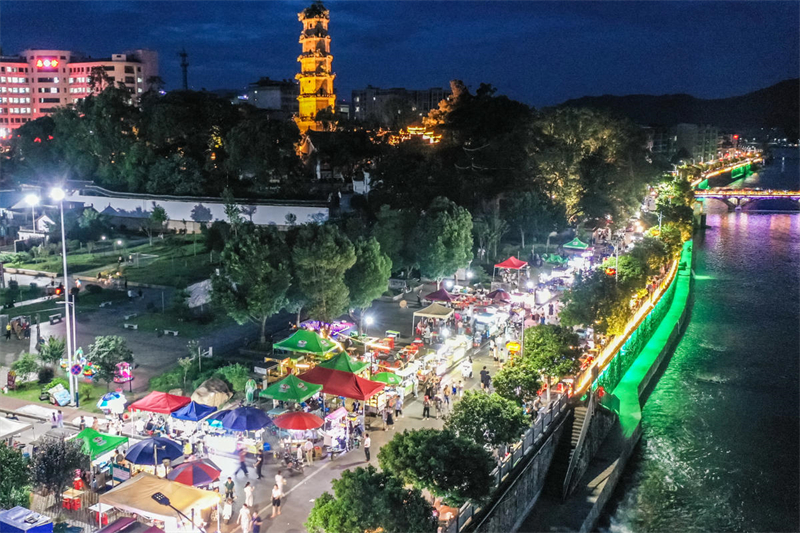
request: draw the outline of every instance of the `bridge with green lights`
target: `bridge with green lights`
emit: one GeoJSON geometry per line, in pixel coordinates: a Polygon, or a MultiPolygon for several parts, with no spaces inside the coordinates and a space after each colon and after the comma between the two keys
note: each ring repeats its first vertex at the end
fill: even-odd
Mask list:
{"type": "Polygon", "coordinates": [[[722,201],[728,206],[730,210],[739,209],[745,204],[751,202],[759,200],[791,200],[796,202],[800,202],[800,191],[773,190],[751,189],[726,189],[719,188],[713,189],[695,190],[695,199],[714,199],[722,201]]]}

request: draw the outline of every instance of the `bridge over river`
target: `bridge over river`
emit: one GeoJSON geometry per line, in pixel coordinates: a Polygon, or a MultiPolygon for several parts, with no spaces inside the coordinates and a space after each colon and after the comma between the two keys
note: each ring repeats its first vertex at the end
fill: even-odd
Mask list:
{"type": "Polygon", "coordinates": [[[739,209],[746,203],[762,200],[788,200],[800,202],[800,191],[774,190],[750,189],[737,189],[716,188],[712,189],[695,190],[695,199],[716,199],[725,203],[729,208],[729,210],[739,209]]]}

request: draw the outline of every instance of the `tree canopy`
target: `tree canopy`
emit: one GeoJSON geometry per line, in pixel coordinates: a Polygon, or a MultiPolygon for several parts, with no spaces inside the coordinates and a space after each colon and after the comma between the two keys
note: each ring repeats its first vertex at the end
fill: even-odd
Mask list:
{"type": "Polygon", "coordinates": [[[76,470],[88,468],[89,464],[89,458],[82,450],[83,442],[79,439],[68,440],[54,439],[49,439],[41,443],[36,454],[32,456],[31,471],[31,477],[33,484],[53,494],[57,502],[60,502],[64,491],[73,481],[76,470]]]}
{"type": "Polygon", "coordinates": [[[122,337],[113,335],[111,336],[101,336],[95,337],[95,342],[89,346],[86,356],[87,360],[92,361],[95,372],[95,379],[105,381],[107,384],[112,382],[116,369],[117,364],[122,362],[133,363],[133,353],[127,346],[126,340],[122,337]]]}
{"type": "Polygon", "coordinates": [[[382,253],[380,245],[374,237],[367,240],[361,239],[355,243],[355,250],[356,260],[352,267],[345,272],[345,279],[349,292],[350,306],[363,310],[369,307],[373,301],[381,296],[388,289],[388,283],[391,273],[392,264],[388,256],[382,253]]]}
{"type": "Polygon", "coordinates": [[[445,198],[436,198],[419,219],[415,232],[415,237],[417,261],[422,275],[434,280],[439,281],[445,277],[453,274],[460,268],[467,267],[472,257],[472,217],[466,209],[445,198]]]}
{"type": "Polygon", "coordinates": [[[31,487],[29,461],[23,456],[22,452],[11,447],[4,442],[0,442],[0,463],[3,473],[0,477],[0,508],[9,509],[16,506],[27,506],[29,502],[29,495],[31,487]]]}
{"type": "Polygon", "coordinates": [[[522,434],[530,426],[530,421],[517,403],[502,397],[495,393],[487,394],[481,391],[466,391],[460,401],[456,402],[444,426],[460,436],[492,446],[506,445],[517,441],[522,434]]]}

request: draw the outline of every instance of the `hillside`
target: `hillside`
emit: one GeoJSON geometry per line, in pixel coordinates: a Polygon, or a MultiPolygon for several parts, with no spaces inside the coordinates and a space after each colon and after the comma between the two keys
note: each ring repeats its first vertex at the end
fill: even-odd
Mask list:
{"type": "Polygon", "coordinates": [[[671,125],[679,123],[704,123],[734,129],[757,127],[779,127],[796,137],[800,120],[800,79],[790,79],[766,88],[739,96],[721,99],[700,99],[684,94],[663,95],[589,96],[566,101],[560,106],[575,107],[588,107],[605,110],[628,117],[639,124],[658,125],[671,125]]]}

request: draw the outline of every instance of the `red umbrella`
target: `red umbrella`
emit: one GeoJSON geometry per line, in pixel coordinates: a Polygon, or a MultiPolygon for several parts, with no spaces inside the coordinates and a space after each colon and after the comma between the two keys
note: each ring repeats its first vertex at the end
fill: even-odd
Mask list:
{"type": "Polygon", "coordinates": [[[510,295],[506,291],[502,289],[498,289],[491,292],[486,296],[495,301],[502,301],[509,302],[511,299],[510,295]]]}
{"type": "Polygon", "coordinates": [[[205,486],[219,479],[221,471],[202,461],[193,461],[179,464],[167,475],[168,479],[190,486],[205,486]]]}
{"type": "Polygon", "coordinates": [[[309,413],[301,412],[291,412],[289,413],[283,414],[273,419],[274,424],[278,427],[283,429],[300,430],[316,429],[323,425],[323,420],[317,416],[309,413]]]}

